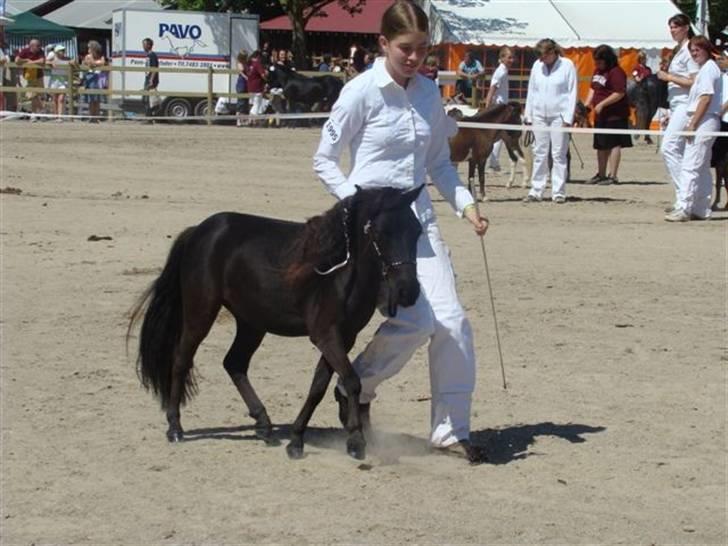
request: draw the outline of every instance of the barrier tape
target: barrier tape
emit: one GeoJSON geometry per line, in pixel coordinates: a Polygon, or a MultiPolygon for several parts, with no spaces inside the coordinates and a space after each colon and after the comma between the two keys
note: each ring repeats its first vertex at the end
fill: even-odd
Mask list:
{"type": "MultiPolygon", "coordinates": [[[[172,116],[155,116],[147,117],[143,115],[126,116],[119,114],[114,116],[114,121],[174,121],[178,122],[199,121],[243,120],[308,119],[325,119],[329,117],[329,112],[322,112],[318,113],[296,113],[290,114],[274,113],[258,115],[242,114],[233,114],[217,115],[209,117],[205,116],[188,116],[183,118],[172,116]]],[[[91,119],[105,120],[109,118],[108,114],[95,116],[89,115],[74,115],[66,114],[60,115],[41,113],[34,114],[26,112],[0,111],[0,121],[29,118],[48,119],[91,119]]]]}
{"type": "MultiPolygon", "coordinates": [[[[458,126],[463,128],[484,129],[496,129],[513,131],[551,132],[577,134],[605,134],[651,136],[664,136],[667,132],[660,130],[592,128],[570,127],[537,126],[525,124],[516,125],[499,123],[486,123],[457,121],[458,126]]],[[[209,118],[205,116],[190,116],[182,118],[171,116],[157,116],[147,117],[143,115],[136,115],[129,117],[120,115],[115,117],[116,121],[174,121],[178,122],[197,121],[214,121],[237,120],[245,121],[268,120],[324,119],[329,117],[328,111],[318,113],[274,113],[258,115],[242,114],[234,114],[216,115],[209,118]]],[[[32,117],[54,119],[108,119],[108,114],[96,116],[84,115],[75,115],[33,114],[22,112],[0,111],[0,121],[32,117]]],[[[712,131],[680,131],[669,134],[689,137],[699,135],[710,137],[728,137],[728,132],[712,131]]]]}

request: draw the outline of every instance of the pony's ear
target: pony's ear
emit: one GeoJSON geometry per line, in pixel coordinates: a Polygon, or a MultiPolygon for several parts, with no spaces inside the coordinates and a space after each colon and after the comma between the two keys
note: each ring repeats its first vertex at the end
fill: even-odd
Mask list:
{"type": "Polygon", "coordinates": [[[361,186],[360,187],[357,183],[356,185],[355,183],[356,193],[358,193],[363,190],[362,189],[361,186]]]}
{"type": "Polygon", "coordinates": [[[401,202],[406,204],[410,204],[416,200],[421,192],[425,186],[425,183],[413,189],[404,192],[401,197],[401,202]]]}

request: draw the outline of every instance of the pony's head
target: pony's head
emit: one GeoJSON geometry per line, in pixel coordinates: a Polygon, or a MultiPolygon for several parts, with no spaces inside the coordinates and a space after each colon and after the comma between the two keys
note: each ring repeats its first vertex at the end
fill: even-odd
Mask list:
{"type": "Polygon", "coordinates": [[[395,316],[398,306],[412,306],[419,296],[420,290],[416,269],[417,243],[422,231],[420,223],[412,210],[412,204],[417,198],[424,186],[420,186],[409,191],[387,188],[368,190],[359,189],[352,199],[352,204],[357,210],[357,229],[362,231],[356,236],[363,244],[359,246],[369,259],[374,260],[381,270],[382,278],[377,306],[390,316],[395,316]]]}

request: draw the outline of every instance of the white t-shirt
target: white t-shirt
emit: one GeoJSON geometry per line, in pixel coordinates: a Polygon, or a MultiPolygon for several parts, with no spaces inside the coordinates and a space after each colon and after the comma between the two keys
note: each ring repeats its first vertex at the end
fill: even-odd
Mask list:
{"type": "Polygon", "coordinates": [[[700,96],[710,95],[711,99],[708,108],[705,113],[706,118],[709,116],[719,117],[721,109],[722,87],[722,76],[720,70],[715,62],[710,58],[700,69],[690,90],[688,98],[687,113],[695,113],[700,96]]]}
{"type": "MultiPolygon", "coordinates": [[[[728,103],[728,73],[724,73],[722,76],[722,104],[728,103]]],[[[725,123],[728,123],[728,110],[722,117],[722,121],[725,123]]]]}
{"type": "MultiPolygon", "coordinates": [[[[689,43],[687,40],[685,43],[675,55],[671,61],[667,72],[683,77],[689,77],[695,74],[700,70],[700,66],[693,60],[689,52],[689,43]]],[[[672,82],[668,82],[668,101],[672,109],[679,104],[683,104],[687,102],[690,90],[680,86],[672,82]]]]}
{"type": "Polygon", "coordinates": [[[493,104],[504,104],[508,103],[509,97],[509,91],[508,68],[501,62],[493,74],[491,81],[491,86],[495,86],[496,90],[493,97],[493,104]]]}

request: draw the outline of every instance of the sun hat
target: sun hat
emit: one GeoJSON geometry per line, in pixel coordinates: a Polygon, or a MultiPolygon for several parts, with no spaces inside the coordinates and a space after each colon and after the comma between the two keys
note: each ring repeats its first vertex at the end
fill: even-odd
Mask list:
{"type": "Polygon", "coordinates": [[[55,46],[53,50],[54,52],[65,51],[66,49],[65,45],[59,44],[55,46]]]}

